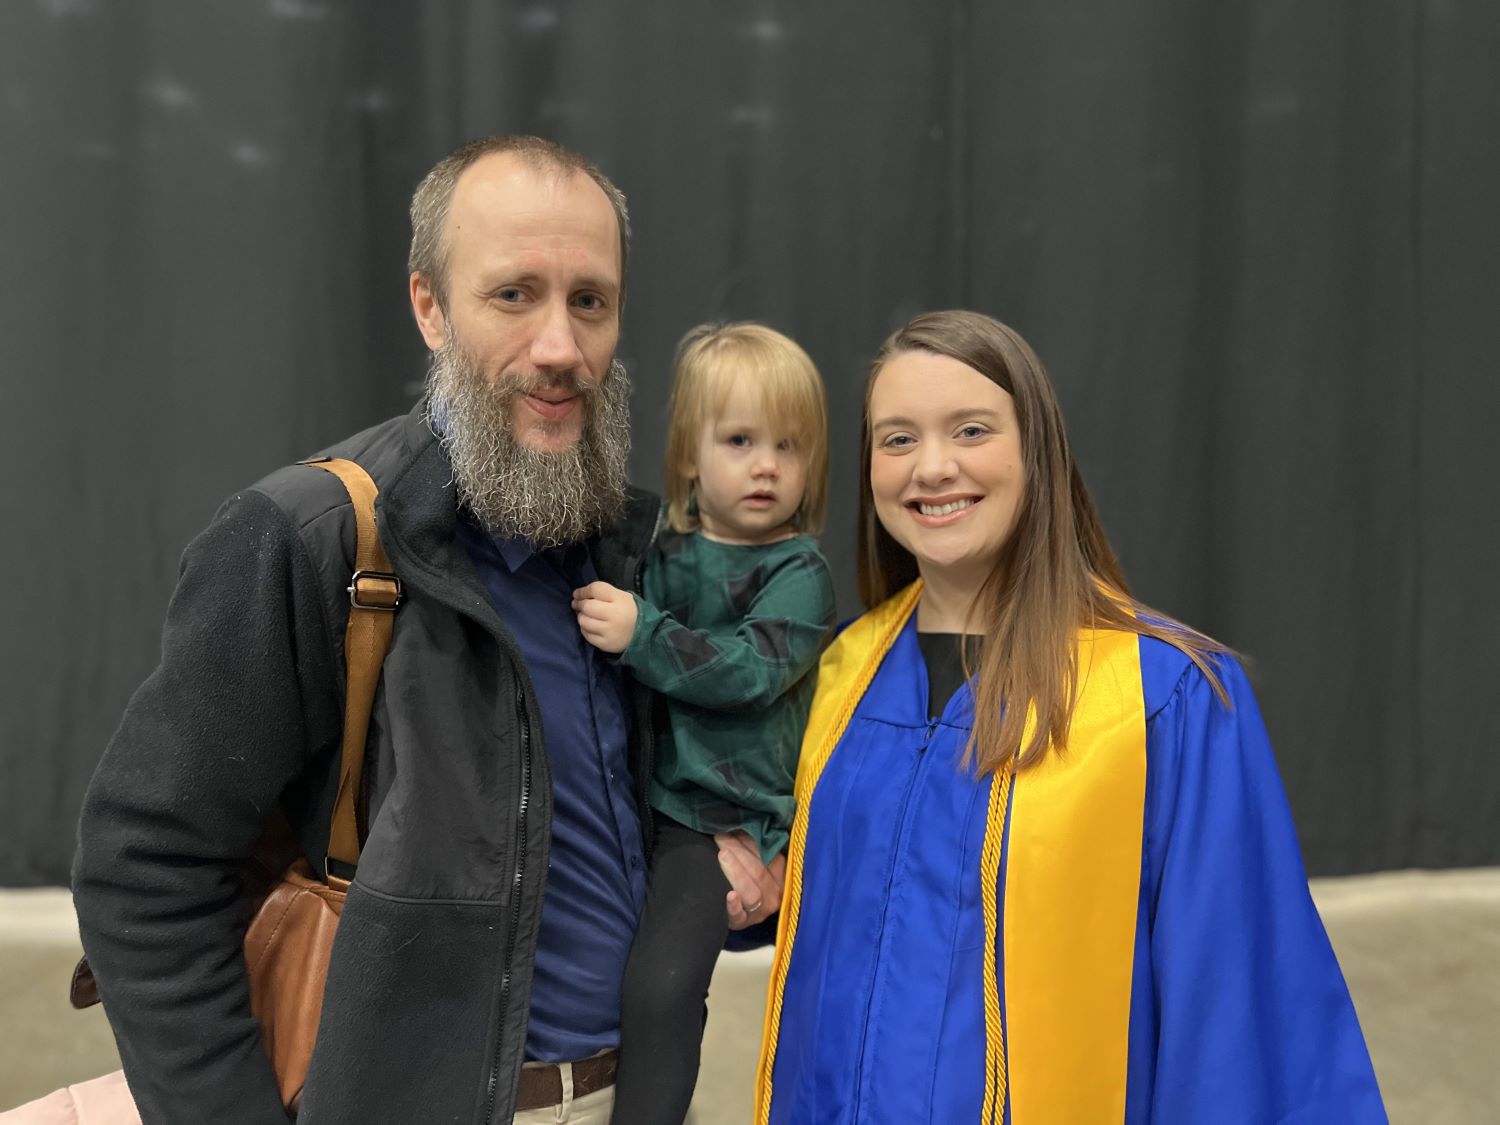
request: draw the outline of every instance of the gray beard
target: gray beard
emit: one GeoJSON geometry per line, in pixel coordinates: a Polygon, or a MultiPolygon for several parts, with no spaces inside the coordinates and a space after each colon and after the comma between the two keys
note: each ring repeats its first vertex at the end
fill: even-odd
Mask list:
{"type": "Polygon", "coordinates": [[[459,503],[492,535],[524,539],[538,548],[578,543],[614,522],[624,507],[629,448],[629,377],[617,359],[599,385],[537,373],[505,375],[492,384],[450,330],[446,343],[434,355],[427,379],[428,420],[450,456],[459,503]],[[582,434],[570,448],[557,452],[538,452],[520,443],[515,437],[512,413],[517,396],[561,384],[578,394],[585,414],[582,434]]]}

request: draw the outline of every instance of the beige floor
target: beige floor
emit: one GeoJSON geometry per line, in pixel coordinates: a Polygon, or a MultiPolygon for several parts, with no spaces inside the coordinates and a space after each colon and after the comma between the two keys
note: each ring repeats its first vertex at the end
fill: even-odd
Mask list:
{"type": "MultiPolygon", "coordinates": [[[[1314,892],[1353,993],[1393,1122],[1415,1125],[1479,1125],[1500,1121],[1500,869],[1440,873],[1404,872],[1314,882],[1314,892]]],[[[0,1109],[117,1065],[112,1040],[99,1009],[74,1013],[65,1002],[67,980],[78,945],[65,893],[47,891],[0,891],[0,1109]]],[[[716,973],[694,1125],[739,1125],[746,1121],[761,1019],[768,954],[725,954],[716,973]]]]}

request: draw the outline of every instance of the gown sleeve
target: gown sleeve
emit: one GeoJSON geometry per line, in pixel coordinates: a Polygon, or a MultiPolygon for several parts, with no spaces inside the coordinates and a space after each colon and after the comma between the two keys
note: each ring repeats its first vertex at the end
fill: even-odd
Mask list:
{"type": "Polygon", "coordinates": [[[1258,708],[1242,669],[1232,658],[1222,658],[1219,669],[1232,706],[1224,707],[1201,672],[1190,665],[1170,698],[1148,722],[1147,891],[1150,959],[1158,1028],[1149,1120],[1155,1123],[1223,1122],[1363,1125],[1387,1120],[1352,1000],[1311,897],[1289,808],[1258,708]]]}

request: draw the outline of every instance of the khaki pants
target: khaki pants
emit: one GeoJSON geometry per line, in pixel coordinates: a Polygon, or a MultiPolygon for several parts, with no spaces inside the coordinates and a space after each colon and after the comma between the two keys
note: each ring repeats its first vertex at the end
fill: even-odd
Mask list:
{"type": "MultiPolygon", "coordinates": [[[[140,1125],[140,1118],[121,1071],[115,1071],[102,1077],[61,1089],[7,1112],[0,1112],[0,1125],[140,1125]]],[[[613,1086],[580,1098],[573,1098],[571,1063],[562,1063],[563,1099],[562,1104],[517,1112],[513,1120],[514,1125],[608,1125],[614,1102],[613,1086]]]]}
{"type": "Polygon", "coordinates": [[[614,1087],[611,1086],[580,1098],[573,1098],[572,1063],[559,1063],[563,1089],[563,1101],[558,1105],[518,1111],[513,1118],[513,1125],[608,1125],[614,1104],[614,1087]]]}

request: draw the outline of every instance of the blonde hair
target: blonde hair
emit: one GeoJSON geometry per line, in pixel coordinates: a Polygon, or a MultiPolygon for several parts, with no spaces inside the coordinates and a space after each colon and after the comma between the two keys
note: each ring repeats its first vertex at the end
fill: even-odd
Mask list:
{"type": "Polygon", "coordinates": [[[760,394],[762,406],[772,426],[794,437],[806,471],[804,494],[796,516],[799,531],[820,534],[825,519],[828,469],[827,408],[824,384],[809,355],[789,337],[753,321],[721,325],[702,324],[687,332],[677,347],[669,412],[665,474],[668,521],[674,530],[687,534],[699,526],[693,503],[694,469],[703,425],[722,410],[735,380],[751,381],[760,394]]]}

